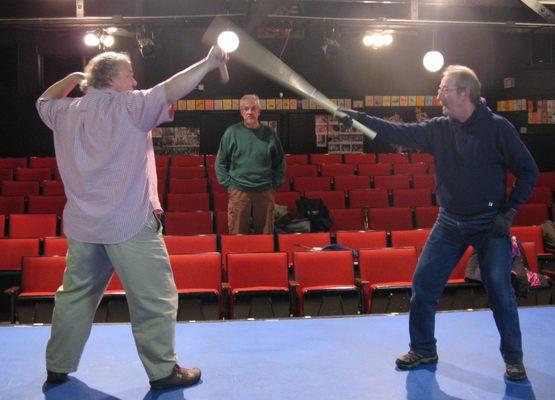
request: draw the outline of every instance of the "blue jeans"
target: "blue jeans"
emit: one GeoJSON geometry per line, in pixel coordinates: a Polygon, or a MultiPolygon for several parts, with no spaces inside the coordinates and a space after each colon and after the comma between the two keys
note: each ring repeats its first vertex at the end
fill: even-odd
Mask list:
{"type": "Polygon", "coordinates": [[[457,216],[441,209],[438,217],[419,259],[413,278],[413,282],[409,322],[411,349],[423,355],[436,354],[436,340],[434,335],[437,304],[452,271],[470,244],[477,252],[482,281],[487,291],[490,305],[501,339],[500,349],[504,361],[508,363],[520,363],[523,357],[519,321],[516,301],[511,282],[512,257],[509,237],[497,235],[490,230],[490,224],[498,211],[493,211],[468,217],[457,216]]]}

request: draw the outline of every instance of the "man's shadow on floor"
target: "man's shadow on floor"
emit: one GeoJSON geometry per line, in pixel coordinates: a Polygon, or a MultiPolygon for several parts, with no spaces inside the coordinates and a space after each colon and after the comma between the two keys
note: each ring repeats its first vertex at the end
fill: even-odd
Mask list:
{"type": "MultiPolygon", "coordinates": [[[[74,377],[70,377],[66,383],[54,385],[43,383],[42,390],[46,400],[65,400],[69,399],[96,400],[122,400],[120,398],[90,387],[80,380],[74,377]]],[[[186,400],[184,393],[184,387],[164,390],[149,390],[142,400],[186,400]]]]}
{"type": "MultiPolygon", "coordinates": [[[[447,394],[439,386],[436,376],[437,364],[421,365],[418,369],[408,371],[406,379],[406,386],[407,400],[437,399],[440,400],[463,400],[461,398],[447,394]]],[[[504,378],[505,388],[504,399],[536,400],[535,394],[532,386],[529,380],[514,382],[504,378]]],[[[481,381],[481,384],[488,384],[484,379],[477,376],[469,376],[469,372],[448,364],[446,376],[453,378],[453,373],[461,380],[465,380],[476,383],[481,381]]]]}

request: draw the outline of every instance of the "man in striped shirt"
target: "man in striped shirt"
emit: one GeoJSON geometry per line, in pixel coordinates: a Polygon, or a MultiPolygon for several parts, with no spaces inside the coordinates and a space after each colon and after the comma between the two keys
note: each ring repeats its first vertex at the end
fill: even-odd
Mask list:
{"type": "Polygon", "coordinates": [[[229,56],[218,48],[213,48],[204,59],[148,90],[134,90],[137,85],[129,56],[122,53],[108,52],[97,55],[86,65],[85,74],[76,71],[49,87],[37,101],[37,109],[42,120],[53,132],[57,162],[64,185],[67,201],[63,216],[65,233],[69,246],[63,284],[57,291],[51,334],[46,353],[47,383],[61,383],[67,381],[68,373],[76,371],[85,344],[89,336],[96,309],[115,269],[125,289],[135,342],[152,388],[161,389],[176,386],[190,386],[200,379],[200,369],[179,368],[174,350],[177,294],[166,248],[161,234],[162,226],[159,218],[162,211],[157,192],[157,178],[150,130],[162,123],[173,119],[172,104],[195,88],[208,72],[224,64],[229,56]],[[84,97],[70,98],[66,97],[78,84],[85,93],[84,97]]]}

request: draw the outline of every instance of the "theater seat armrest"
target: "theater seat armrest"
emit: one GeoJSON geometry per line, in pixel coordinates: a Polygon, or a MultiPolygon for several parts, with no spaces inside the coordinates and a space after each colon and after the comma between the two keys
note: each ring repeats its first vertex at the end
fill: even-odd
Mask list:
{"type": "Polygon", "coordinates": [[[363,287],[369,284],[370,282],[366,280],[363,280],[359,278],[356,278],[355,281],[355,285],[358,286],[363,287]]]}
{"type": "Polygon", "coordinates": [[[299,286],[299,283],[297,281],[293,280],[289,280],[289,287],[291,288],[295,288],[299,286]]]}
{"type": "Polygon", "coordinates": [[[7,295],[12,296],[16,296],[20,293],[21,289],[19,286],[12,286],[12,287],[5,289],[4,292],[7,295]]]}

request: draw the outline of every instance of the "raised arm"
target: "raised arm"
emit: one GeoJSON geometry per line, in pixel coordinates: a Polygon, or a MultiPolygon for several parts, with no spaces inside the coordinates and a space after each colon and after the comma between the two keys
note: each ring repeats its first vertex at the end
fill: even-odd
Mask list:
{"type": "Polygon", "coordinates": [[[70,74],[64,78],[50,86],[40,97],[44,97],[54,99],[58,99],[66,97],[70,93],[72,89],[80,83],[85,77],[84,73],[80,72],[75,72],[70,74]]]}
{"type": "Polygon", "coordinates": [[[218,47],[212,47],[206,57],[200,61],[179,72],[164,82],[166,98],[169,102],[174,102],[181,98],[193,90],[201,81],[208,72],[225,64],[228,60],[228,55],[218,47]]]}

